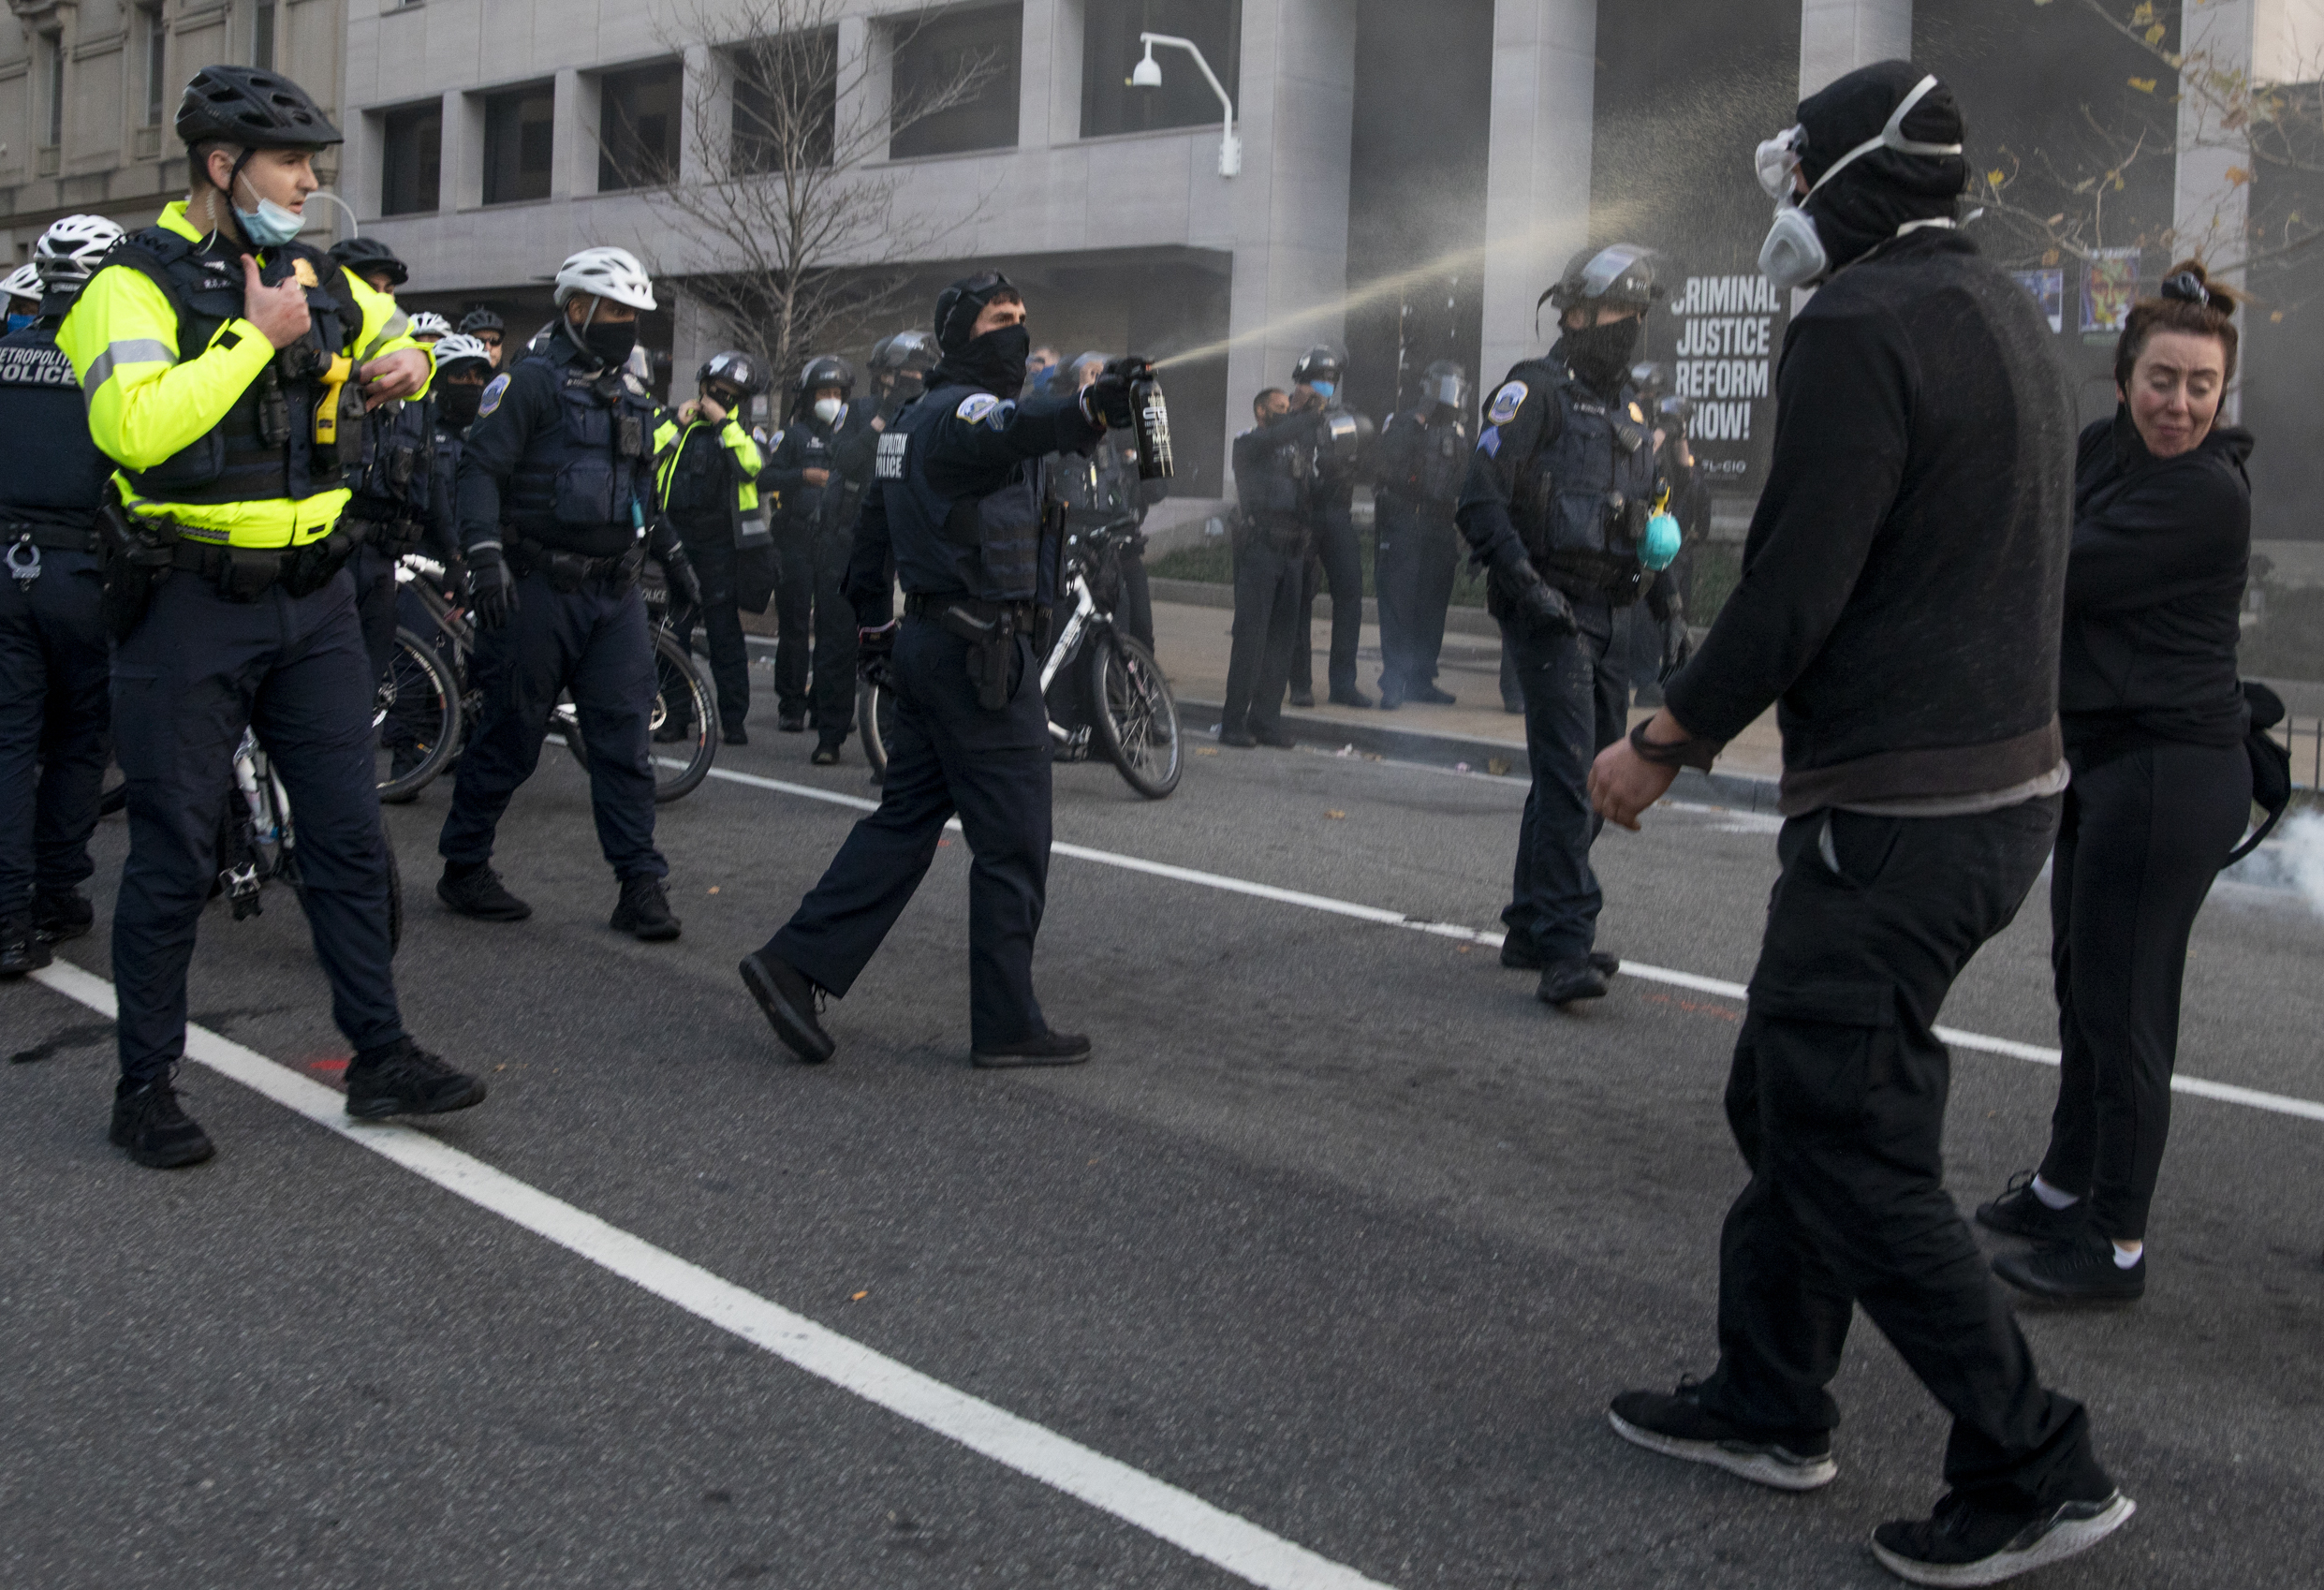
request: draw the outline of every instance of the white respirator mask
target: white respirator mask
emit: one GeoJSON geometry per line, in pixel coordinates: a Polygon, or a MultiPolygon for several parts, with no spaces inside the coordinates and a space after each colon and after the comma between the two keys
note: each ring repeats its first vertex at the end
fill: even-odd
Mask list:
{"type": "MultiPolygon", "coordinates": [[[[1855,160],[1883,147],[1904,154],[1929,156],[1959,155],[1964,146],[1916,141],[1903,136],[1902,123],[1918,103],[1938,85],[1938,78],[1926,75],[1898,105],[1877,136],[1856,146],[1834,162],[1804,195],[1794,195],[1794,175],[1801,163],[1799,145],[1804,139],[1804,127],[1797,125],[1757,146],[1754,164],[1760,185],[1777,201],[1773,219],[1758,256],[1758,270],[1778,289],[1796,289],[1820,280],[1831,270],[1831,258],[1804,205],[1821,187],[1855,160]]],[[[1898,234],[1928,226],[1951,227],[1950,219],[1934,218],[1909,222],[1898,228],[1898,234]]]]}
{"type": "Polygon", "coordinates": [[[826,425],[831,425],[836,421],[844,410],[844,402],[836,398],[824,398],[816,400],[812,406],[812,411],[817,420],[826,425]]]}

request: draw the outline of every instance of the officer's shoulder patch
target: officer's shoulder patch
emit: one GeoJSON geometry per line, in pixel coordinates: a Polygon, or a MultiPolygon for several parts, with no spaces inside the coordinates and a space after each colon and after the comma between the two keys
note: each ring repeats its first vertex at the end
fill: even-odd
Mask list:
{"type": "Polygon", "coordinates": [[[1641,424],[1645,423],[1645,418],[1640,405],[1634,401],[1628,405],[1627,411],[1630,418],[1634,422],[1641,424]]]}
{"type": "Polygon", "coordinates": [[[1515,418],[1529,394],[1529,389],[1525,382],[1512,380],[1506,383],[1495,394],[1487,413],[1488,422],[1494,425],[1507,424],[1515,418]]]}
{"type": "Polygon", "coordinates": [[[509,374],[505,373],[495,376],[485,388],[478,404],[478,417],[493,414],[509,387],[511,377],[509,374]]]}
{"type": "Polygon", "coordinates": [[[956,417],[964,422],[973,424],[980,420],[1000,406],[1002,401],[991,393],[976,392],[963,399],[956,409],[956,417]]]}
{"type": "Polygon", "coordinates": [[[320,286],[317,274],[309,260],[302,257],[294,257],[292,263],[294,277],[302,287],[314,287],[320,286]]]}

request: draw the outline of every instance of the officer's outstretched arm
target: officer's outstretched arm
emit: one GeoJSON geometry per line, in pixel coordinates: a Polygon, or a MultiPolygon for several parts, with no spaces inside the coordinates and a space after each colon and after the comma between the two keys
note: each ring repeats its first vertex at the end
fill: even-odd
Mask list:
{"type": "Polygon", "coordinates": [[[1490,569],[1513,574],[1529,562],[1509,511],[1519,474],[1542,446],[1554,437],[1550,434],[1551,418],[1557,412],[1549,392],[1531,390],[1525,382],[1511,379],[1499,389],[1492,401],[1454,518],[1476,557],[1490,569]]]}
{"type": "Polygon", "coordinates": [[[1050,395],[1022,404],[1003,401],[988,393],[975,392],[960,400],[935,426],[925,465],[931,484],[940,491],[973,490],[989,483],[983,477],[1024,460],[1057,452],[1085,453],[1103,434],[1103,429],[1083,415],[1078,392],[1050,395]]]}
{"type": "Polygon", "coordinates": [[[95,273],[58,331],[58,344],[70,361],[84,393],[92,436],[99,449],[126,468],[140,469],[159,464],[210,432],[272,359],[271,341],[247,321],[233,318],[220,327],[208,347],[191,358],[180,359],[177,314],[158,286],[135,268],[116,265],[95,273]]]}
{"type": "Polygon", "coordinates": [[[487,387],[476,420],[464,443],[458,476],[458,515],[461,543],[467,548],[501,539],[501,490],[540,428],[545,410],[553,408],[555,398],[548,384],[552,378],[531,364],[521,364],[515,371],[499,375],[487,387]]]}
{"type": "Polygon", "coordinates": [[[893,611],[890,536],[882,491],[875,485],[864,494],[854,531],[849,561],[842,590],[855,611],[860,628],[876,628],[890,622],[893,611]]]}

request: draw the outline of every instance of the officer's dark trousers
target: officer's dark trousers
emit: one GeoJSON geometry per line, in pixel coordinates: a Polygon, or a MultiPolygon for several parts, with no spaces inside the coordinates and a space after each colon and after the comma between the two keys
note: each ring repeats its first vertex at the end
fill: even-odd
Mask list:
{"type": "Polygon", "coordinates": [[[1047,1030],[1030,979],[1032,957],[1043,909],[1051,838],[1051,738],[1031,643],[1018,640],[1020,676],[1008,706],[996,712],[980,708],[965,669],[966,643],[929,620],[906,617],[898,635],[892,665],[899,691],[881,806],[856,825],[822,878],[765,949],[833,994],[845,996],[909,901],[934,857],[945,824],[957,812],[971,853],[969,947],[972,1042],[978,1048],[1019,1041],[1047,1030]]]}
{"type": "Polygon", "coordinates": [[[1501,915],[1511,937],[1546,961],[1579,960],[1592,949],[1602,896],[1588,854],[1602,824],[1587,798],[1587,774],[1597,752],[1626,731],[1628,685],[1624,645],[1632,611],[1576,599],[1577,634],[1554,637],[1504,624],[1505,653],[1512,658],[1523,698],[1531,787],[1522,813],[1511,902],[1501,915]]]}
{"type": "Polygon", "coordinates": [[[1143,559],[1143,548],[1133,545],[1123,549],[1118,561],[1121,590],[1115,615],[1123,630],[1153,651],[1155,647],[1154,613],[1149,577],[1143,559]]]}
{"type": "Polygon", "coordinates": [[[587,750],[593,810],[602,852],[617,876],[667,876],[668,867],[654,844],[655,812],[649,723],[657,684],[646,608],[636,586],[594,579],[571,593],[557,592],[544,574],[536,571],[519,579],[517,608],[502,629],[480,632],[472,662],[471,684],[482,696],[479,721],[459,767],[454,798],[438,841],[448,863],[480,864],[492,856],[496,827],[514,792],[537,766],[551,714],[561,691],[570,690],[587,750]]]}
{"type": "MultiPolygon", "coordinates": [[[[1317,509],[1311,517],[1316,557],[1320,563],[1323,582],[1331,596],[1332,614],[1328,661],[1328,686],[1331,693],[1345,694],[1356,689],[1358,652],[1362,623],[1362,570],[1360,545],[1347,506],[1340,505],[1317,509]]],[[[1313,691],[1312,631],[1314,600],[1319,587],[1312,571],[1307,576],[1291,670],[1291,684],[1302,690],[1313,691]]]]}
{"type": "Polygon", "coordinates": [[[1778,838],[1780,867],[1726,1096],[1727,1116],[1753,1178],[1729,1210],[1722,1235],[1719,1310],[1720,1366],[1701,1389],[1704,1406],[1757,1431],[1822,1431],[1838,1424],[1838,1408],[1825,1389],[1838,1370],[1853,1308],[1859,1304],[1953,1420],[1944,1477],[1985,1506],[2012,1510],[2041,1505],[2100,1478],[2081,1406],[2041,1387],[2025,1343],[1967,1225],[1942,1185],[1942,1136],[1949,1077],[1949,1053],[1931,1029],[1950,985],[1976,950],[2008,924],[2038,874],[2058,821],[2056,797],[1973,817],[1907,819],[1824,811],[1788,820],[1778,838]]]}
{"type": "Polygon", "coordinates": [[[2190,931],[2216,874],[2243,831],[2250,806],[2251,770],[2244,747],[2167,744],[2141,748],[2073,773],[2053,858],[2052,891],[2052,958],[2064,1057],[2051,1143],[2039,1171],[2045,1183],[2089,1200],[2094,1227],[2111,1240],[2142,1241],[2169,1128],[2182,989],[2190,931]]]}
{"type": "Polygon", "coordinates": [[[772,606],[778,625],[774,669],[778,711],[787,717],[805,714],[810,706],[812,679],[811,665],[816,583],[816,538],[812,528],[791,525],[777,528],[777,582],[772,606]]]}
{"type": "Polygon", "coordinates": [[[818,744],[836,747],[846,742],[853,724],[856,698],[858,650],[857,625],[853,607],[841,591],[852,545],[852,526],[821,529],[816,537],[813,573],[814,612],[811,699],[818,744]]]}
{"type": "Polygon", "coordinates": [[[346,570],[355,586],[359,620],[374,680],[381,678],[392,661],[398,619],[397,583],[394,578],[397,559],[368,542],[357,548],[346,563],[346,570]]]}
{"type": "Polygon", "coordinates": [[[1233,553],[1234,610],[1229,663],[1221,724],[1227,729],[1271,729],[1278,724],[1295,646],[1299,640],[1304,577],[1309,559],[1301,549],[1304,540],[1294,532],[1277,537],[1264,524],[1248,524],[1241,532],[1233,553]]]}
{"type": "Polygon", "coordinates": [[[388,856],[377,801],[373,734],[374,678],[359,627],[352,584],[344,571],[318,592],[294,599],[277,586],[251,603],[234,603],[183,569],[160,581],[145,621],[115,650],[110,681],[115,753],[126,778],[130,847],[115,907],[112,948],[122,1072],[135,1083],[158,1076],[182,1055],[186,1017],[186,978],[199,917],[215,880],[219,817],[237,794],[230,763],[245,727],[254,729],[287,792],[295,827],[303,906],[317,959],[332,988],[334,1023],[359,1053],[404,1037],[390,970],[388,856]]]}
{"type": "Polygon", "coordinates": [[[107,640],[99,611],[101,590],[96,553],[47,548],[41,552],[41,574],[27,586],[0,574],[0,919],[21,916],[34,892],[66,893],[92,876],[95,869],[87,853],[110,747],[107,640]]]}
{"type": "Polygon", "coordinates": [[[1449,604],[1457,567],[1459,537],[1449,508],[1415,505],[1383,492],[1377,498],[1377,537],[1375,573],[1382,660],[1380,678],[1383,688],[1397,687],[1407,693],[1432,685],[1437,670],[1449,604]]]}
{"type": "MultiPolygon", "coordinates": [[[[736,580],[737,552],[730,530],[723,519],[704,532],[682,526],[684,547],[703,591],[702,605],[677,609],[672,626],[680,644],[690,649],[696,624],[702,626],[710,657],[722,729],[729,730],[744,728],[749,702],[749,658],[737,599],[736,580]]],[[[672,714],[684,713],[682,722],[691,722],[690,703],[684,691],[666,691],[672,714]]]]}

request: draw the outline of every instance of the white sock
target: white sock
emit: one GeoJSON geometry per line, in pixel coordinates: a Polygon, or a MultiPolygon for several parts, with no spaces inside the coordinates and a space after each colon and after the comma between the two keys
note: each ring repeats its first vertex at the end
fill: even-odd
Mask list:
{"type": "Polygon", "coordinates": [[[2112,1244],[2114,1263],[2118,1268],[2125,1271],[2136,1267],[2141,1260],[2143,1245],[2142,1242],[2125,1244],[2118,1241],[2112,1244]]]}
{"type": "Polygon", "coordinates": [[[2062,1211],[2081,1201],[2080,1196],[2064,1192],[2049,1185],[2037,1174],[2031,1183],[2032,1190],[2042,1204],[2052,1211],[2062,1211]]]}

